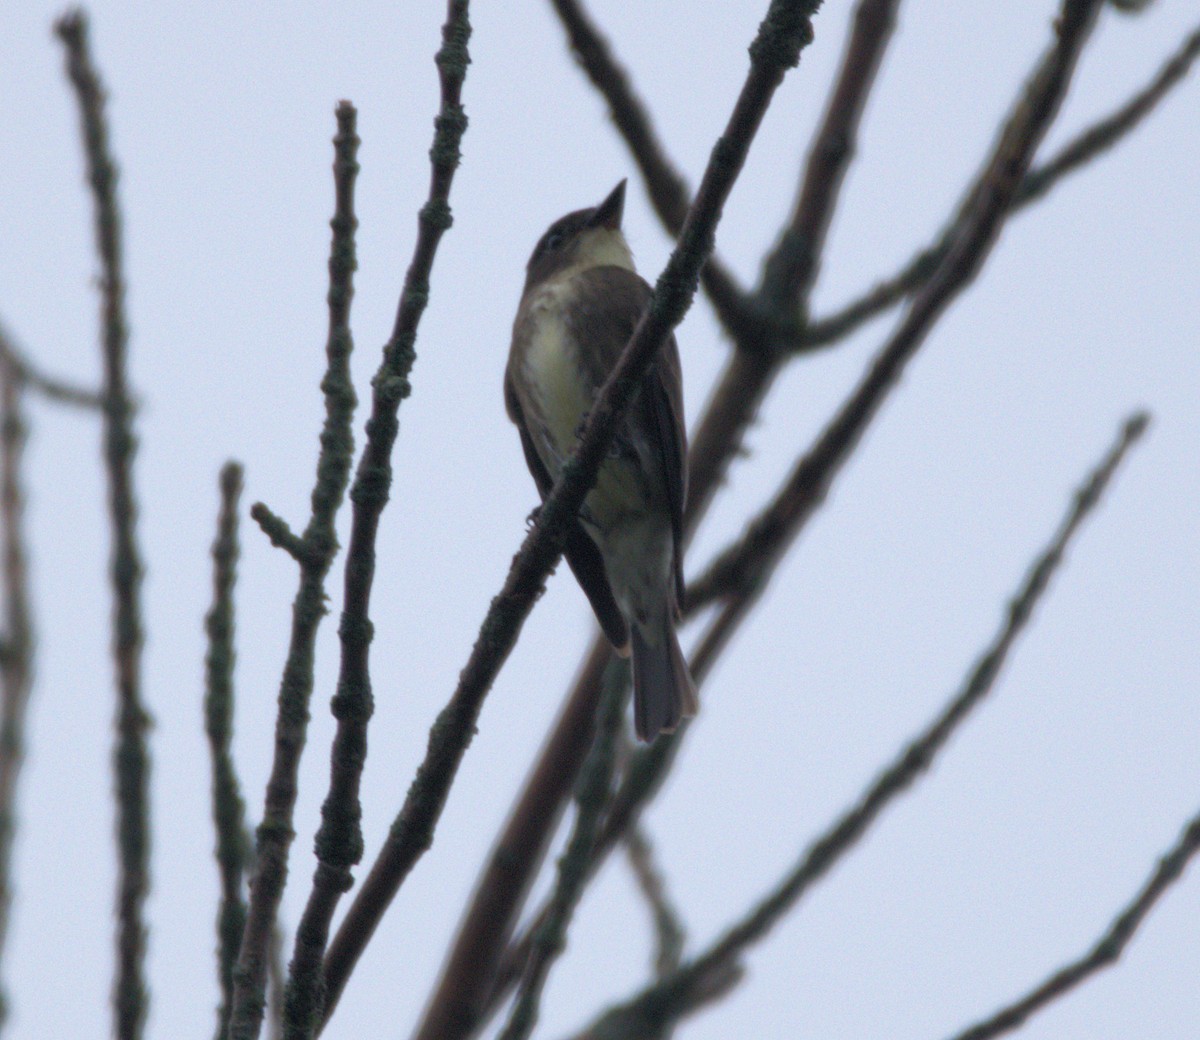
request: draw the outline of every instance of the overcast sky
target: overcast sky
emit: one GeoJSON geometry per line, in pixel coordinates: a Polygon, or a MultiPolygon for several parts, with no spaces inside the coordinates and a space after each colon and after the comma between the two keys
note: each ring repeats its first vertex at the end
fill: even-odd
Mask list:
{"type": "MultiPolygon", "coordinates": [[[[937,1040],[1013,998],[1092,944],[1200,805],[1200,364],[1196,319],[1200,291],[1200,83],[1194,75],[1122,146],[1011,223],[977,285],[948,312],[711,680],[670,784],[646,821],[695,950],[741,913],[948,697],[1001,621],[1006,600],[1058,523],[1072,491],[1134,408],[1149,408],[1155,422],[1076,545],[994,694],[923,781],[751,956],[745,983],[681,1035],[937,1040]]],[[[133,386],[141,404],[136,482],[147,566],[145,696],[153,715],[152,1037],[209,1036],[216,999],[208,761],[201,720],[203,641],[218,468],[230,457],[247,465],[247,492],[299,526],[306,516],[320,419],[334,104],[348,97],[361,111],[355,376],[362,397],[391,324],[427,183],[442,3],[228,4],[112,2],[91,7],[95,57],[106,81],[125,221],[133,386]]],[[[547,3],[479,4],[463,98],[471,121],[451,199],[456,223],[441,245],[395,457],[397,482],[380,531],[373,658],[376,705],[363,791],[368,859],[379,847],[536,501],[499,388],[527,253],[548,222],[630,178],[625,227],[642,272],[652,281],[671,248],[603,105],[570,59],[547,3]]],[[[33,403],[28,514],[39,650],[15,859],[17,900],[4,961],[13,1039],[103,1035],[108,1028],[113,868],[104,494],[95,417],[33,403]]],[[[814,296],[820,315],[897,268],[944,221],[1049,33],[1054,4],[903,4],[814,296]]],[[[564,567],[538,605],[488,700],[435,840],[374,937],[326,1037],[408,1036],[480,863],[592,634],[588,606],[564,567]]],[[[74,108],[50,26],[60,7],[30,0],[0,5],[0,318],[43,369],[89,385],[98,381],[96,270],[74,108]]],[[[694,186],[745,74],[748,43],[766,4],[596,3],[592,8],[649,104],[667,149],[694,186]]],[[[1194,1040],[1200,1016],[1200,878],[1194,868],[1152,916],[1122,962],[1027,1027],[1027,1038],[1194,1040]]],[[[717,233],[719,253],[748,285],[793,200],[798,170],[844,41],[850,3],[826,0],[812,45],[777,95],[717,233]]],[[[853,384],[896,320],[892,313],[837,350],[793,366],[775,388],[721,502],[695,542],[687,570],[694,575],[767,496],[853,384]]],[[[625,864],[615,860],[587,896],[546,996],[541,1036],[561,1036],[645,980],[652,944],[625,864]]],[[[247,521],[239,587],[237,755],[252,817],[259,815],[296,568],[247,521]]],[[[1046,149],[1111,108],[1149,78],[1200,17],[1200,4],[1163,1],[1136,19],[1106,12],[1046,149]]],[[[327,782],[336,640],[333,620],[324,625],[284,919],[297,921],[313,866],[310,842],[327,782]]],[[[701,301],[678,330],[689,418],[696,417],[730,348],[701,301]]]]}

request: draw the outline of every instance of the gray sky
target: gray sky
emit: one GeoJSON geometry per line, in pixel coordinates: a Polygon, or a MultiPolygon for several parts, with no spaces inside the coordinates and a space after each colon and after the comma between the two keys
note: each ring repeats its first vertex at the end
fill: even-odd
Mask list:
{"type": "MultiPolygon", "coordinates": [[[[928,777],[748,960],[749,976],[728,1001],[686,1025],[686,1036],[938,1038],[993,1010],[1090,946],[1198,807],[1200,427],[1198,85],[1193,75],[1126,144],[1012,222],[979,283],[940,324],[709,684],[676,772],[647,821],[695,950],[744,910],[947,698],[1000,621],[1005,601],[1125,415],[1144,405],[1155,423],[1080,539],[990,702],[961,732],[928,777]]],[[[442,4],[170,5],[126,2],[92,6],[93,48],[107,84],[127,236],[132,379],[142,404],[137,480],[148,569],[145,695],[155,716],[151,1036],[206,1036],[216,998],[212,952],[216,892],[201,715],[203,641],[218,468],[230,456],[247,464],[246,505],[260,499],[297,525],[306,514],[320,420],[334,104],[349,97],[361,110],[355,378],[363,397],[390,325],[426,187],[442,4]]],[[[547,223],[631,178],[625,227],[644,275],[653,280],[670,251],[627,155],[544,3],[479,6],[464,100],[471,122],[417,350],[413,397],[403,405],[393,500],[383,519],[374,603],[376,707],[363,792],[368,858],[375,853],[521,536],[535,497],[499,387],[526,256],[547,223]]],[[[94,419],[37,403],[29,456],[30,533],[40,646],[16,852],[17,904],[5,960],[15,1038],[101,1035],[107,1029],[113,871],[103,494],[94,419]]],[[[906,5],[865,124],[814,301],[822,314],[891,272],[944,221],[1049,32],[1052,3],[973,5],[929,0],[906,5]]],[[[591,635],[588,606],[565,569],[552,582],[488,700],[435,840],[368,948],[327,1037],[408,1035],[484,853],[591,635]]],[[[96,273],[74,108],[49,26],[59,7],[38,1],[0,6],[0,91],[7,117],[0,141],[0,316],[43,368],[85,383],[98,380],[96,273]]],[[[762,4],[608,3],[592,6],[649,104],[667,148],[694,185],[742,80],[762,4]]],[[[1193,872],[1158,908],[1122,964],[1029,1025],[1028,1038],[1193,1037],[1200,1017],[1200,881],[1193,872]]],[[[850,4],[827,0],[813,45],[779,92],[718,230],[718,251],[747,283],[791,205],[798,169],[843,43],[850,4]]],[[[693,575],[769,493],[859,375],[896,318],[891,314],[836,351],[794,366],[776,386],[725,495],[690,552],[693,575]]],[[[252,816],[260,810],[296,568],[247,522],[239,587],[238,756],[252,816]]],[[[542,1035],[559,1036],[644,980],[651,949],[644,910],[620,861],[589,891],[545,999],[542,1035]]],[[[1200,4],[1161,2],[1137,19],[1106,12],[1048,148],[1142,85],[1197,20],[1200,4]]],[[[336,621],[324,625],[285,917],[295,923],[312,873],[311,838],[327,782],[336,621]]],[[[689,416],[695,418],[729,349],[702,301],[679,329],[689,416]]]]}

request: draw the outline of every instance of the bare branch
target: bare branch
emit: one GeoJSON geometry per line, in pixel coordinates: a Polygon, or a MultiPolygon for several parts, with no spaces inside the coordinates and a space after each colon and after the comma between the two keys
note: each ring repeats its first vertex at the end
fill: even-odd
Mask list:
{"type": "MultiPolygon", "coordinates": [[[[1112,113],[1076,136],[1053,157],[1027,173],[1013,201],[1013,209],[1018,210],[1043,198],[1066,177],[1121,142],[1186,75],[1200,53],[1200,28],[1189,36],[1148,84],[1112,113]]],[[[832,345],[919,287],[932,273],[949,248],[957,221],[957,217],[935,242],[916,254],[897,274],[879,283],[862,297],[823,319],[813,322],[794,342],[793,349],[802,353],[832,345]]]]}
{"type": "MultiPolygon", "coordinates": [[[[623,413],[663,342],[682,318],[694,296],[701,267],[711,253],[717,221],[765,111],[786,70],[798,62],[801,49],[811,40],[810,16],[817,0],[773,0],[751,49],[751,68],[723,135],[718,140],[677,245],[656,285],[652,300],[591,409],[578,446],[514,560],[503,588],[491,605],[454,694],[431,730],[429,750],[382,850],[331,946],[325,978],[330,999],[336,999],[353,963],[403,879],[428,845],[485,697],[561,552],[565,531],[591,487],[623,413]]],[[[417,1035],[445,1040],[471,1032],[491,982],[491,972],[473,980],[473,994],[444,998],[440,986],[417,1035]]]]}
{"type": "Polygon", "coordinates": [[[213,545],[213,602],[204,623],[209,644],[206,659],[205,729],[209,740],[212,769],[211,801],[216,840],[215,852],[221,881],[221,895],[217,918],[218,976],[222,995],[215,1038],[221,1040],[226,1036],[232,1004],[234,969],[245,924],[246,906],[243,890],[244,874],[249,859],[244,804],[231,751],[234,699],[233,676],[235,656],[234,638],[235,614],[233,595],[239,553],[237,509],[242,486],[242,467],[231,461],[223,467],[220,477],[221,499],[217,535],[213,545]]]}
{"type": "Polygon", "coordinates": [[[29,359],[26,353],[18,348],[12,335],[0,324],[0,358],[8,367],[14,379],[39,393],[47,399],[56,402],[89,409],[104,410],[104,399],[101,393],[75,386],[41,372],[29,359]]]}
{"type": "MultiPolygon", "coordinates": [[[[12,855],[16,824],[16,789],[24,757],[26,712],[32,686],[34,635],[28,588],[28,559],[25,545],[23,476],[24,451],[28,430],[23,412],[22,381],[10,356],[0,353],[0,517],[3,541],[3,643],[0,655],[0,955],[6,944],[13,895],[12,855]]],[[[8,1010],[7,995],[0,990],[0,1027],[6,1022],[8,1010]]]]}
{"type": "Polygon", "coordinates": [[[249,904],[236,970],[229,1040],[254,1040],[261,1032],[273,944],[278,941],[278,909],[287,877],[287,859],[294,833],[292,824],[300,760],[305,743],[313,681],[313,665],[317,632],[326,610],[325,580],[338,549],[334,520],[344,496],[353,459],[352,420],[357,401],[350,375],[349,359],[353,346],[349,324],[355,266],[354,237],[355,222],[350,191],[356,171],[355,109],[345,101],[337,109],[338,132],[335,138],[335,184],[337,191],[329,266],[327,364],[321,387],[325,401],[325,414],[311,500],[311,512],[304,534],[298,539],[282,520],[258,503],[251,512],[274,543],[287,549],[300,565],[299,585],[293,604],[292,630],[279,692],[273,761],[257,836],[249,904]]]}
{"type": "MultiPolygon", "coordinates": [[[[341,894],[350,884],[349,867],[361,857],[360,807],[357,794],[365,747],[365,729],[371,706],[366,657],[370,628],[367,607],[373,570],[375,525],[388,495],[360,498],[362,467],[367,466],[378,438],[388,436],[379,426],[368,424],[368,438],[358,476],[350,493],[353,509],[351,542],[345,565],[345,604],[339,631],[343,649],[343,669],[332,709],[339,722],[332,749],[331,782],[315,844],[318,863],[309,899],[296,931],[292,961],[282,1009],[282,1029],[284,1038],[312,1037],[320,1020],[322,998],[320,974],[330,920],[341,894]],[[361,683],[347,676],[346,657],[360,650],[354,666],[362,666],[361,683]],[[375,513],[364,544],[363,512],[375,513]]],[[[352,345],[350,314],[356,258],[354,191],[358,170],[357,110],[347,100],[338,104],[333,168],[336,198],[329,265],[329,371],[322,388],[348,407],[343,421],[328,424],[323,435],[323,453],[336,460],[339,499],[348,474],[353,448],[349,420],[355,402],[348,363],[352,345]]],[[[331,557],[338,547],[331,527],[325,532],[331,557]]],[[[382,453],[387,466],[394,434],[382,453]]],[[[376,396],[374,415],[385,412],[376,396]]],[[[315,542],[310,530],[303,539],[308,546],[315,542]]]]}
{"type": "MultiPolygon", "coordinates": [[[[500,958],[589,744],[601,677],[611,656],[607,642],[601,637],[594,643],[567,702],[520,797],[483,870],[476,891],[454,941],[433,1003],[448,1006],[459,999],[456,994],[479,987],[478,979],[496,977],[481,1014],[494,1008],[515,977],[513,965],[523,962],[524,946],[515,947],[500,958]]],[[[886,40],[894,4],[862,3],[843,61],[833,102],[815,139],[798,210],[799,223],[817,238],[836,199],[842,171],[850,158],[861,112],[886,40]]],[[[736,350],[725,376],[702,421],[689,458],[689,505],[685,524],[692,531],[716,489],[724,470],[771,380],[771,363],[760,351],[736,350]]],[[[604,56],[595,59],[600,77],[619,81],[621,73],[605,72],[604,56]]],[[[653,747],[676,748],[678,737],[660,737],[653,747]]]]}
{"type": "Polygon", "coordinates": [[[557,881],[549,900],[545,919],[532,937],[531,949],[522,972],[509,1021],[498,1040],[526,1040],[536,1024],[541,997],[551,966],[564,949],[567,929],[590,874],[589,866],[597,833],[611,794],[617,747],[617,735],[624,721],[628,687],[624,677],[610,677],[603,697],[595,742],[582,769],[576,797],[577,813],[572,833],[558,865],[557,881]]]}
{"type": "Polygon", "coordinates": [[[807,520],[824,500],[835,477],[898,380],[904,368],[950,303],[974,280],[1012,207],[1014,198],[1033,153],[1054,116],[1070,82],[1071,72],[1097,6],[1072,2],[1064,6],[1058,43],[1046,54],[1027,86],[969,196],[935,271],[912,302],[903,319],[862,380],[804,458],[800,460],[768,506],[746,526],[743,536],[720,555],[701,577],[690,584],[687,607],[689,611],[724,595],[728,600],[697,653],[717,653],[762,592],[777,563],[807,520]]]}
{"type": "Polygon", "coordinates": [[[685,525],[689,538],[706,512],[778,372],[787,361],[787,332],[807,309],[828,230],[846,172],[854,154],[863,111],[891,36],[899,0],[859,0],[830,102],[811,145],[793,216],[764,263],[762,280],[755,297],[757,310],[770,316],[770,332],[754,342],[743,339],[716,387],[694,434],[689,459],[689,488],[685,525]]]}
{"type": "Polygon", "coordinates": [[[141,590],[143,568],[135,534],[136,514],[131,471],[136,448],[126,370],[128,330],[124,307],[125,289],[122,255],[121,222],[116,199],[117,170],[111,156],[104,108],[105,92],[90,58],[87,16],[74,10],[56,22],[55,30],[67,51],[67,72],[79,103],[88,174],[94,202],[96,244],[101,264],[102,326],[104,381],[104,442],[113,538],[110,574],[114,600],[113,648],[118,697],[115,761],[119,849],[117,972],[113,993],[115,1034],[123,1040],[142,1036],[148,1003],[144,971],[146,936],[144,905],[149,889],[149,754],[145,735],[151,723],[141,697],[141,651],[142,647],[141,590]]]}
{"type": "Polygon", "coordinates": [[[678,914],[667,895],[665,879],[655,861],[653,848],[648,837],[640,825],[634,825],[625,833],[624,844],[628,860],[640,890],[650,909],[656,937],[656,952],[653,963],[656,976],[662,978],[679,968],[686,934],[678,914]]]}
{"type": "Polygon", "coordinates": [[[1033,1015],[1060,998],[1101,970],[1115,964],[1161,896],[1180,879],[1185,868],[1200,849],[1200,814],[1189,822],[1177,842],[1159,861],[1156,868],[1133,900],[1123,909],[1089,952],[1060,969],[1027,994],[983,1021],[956,1035],[952,1040],[990,1040],[1019,1028],[1033,1015]]]}
{"type": "MultiPolygon", "coordinates": [[[[676,238],[680,234],[691,200],[691,191],[666,154],[644,105],[631,86],[628,75],[612,53],[608,42],[594,24],[578,0],[550,0],[568,35],[573,53],[593,84],[608,103],[614,123],[628,146],[643,176],[654,208],[667,231],[676,238]]],[[[754,338],[761,322],[754,314],[746,294],[718,258],[711,256],[702,270],[701,280],[720,320],[736,341],[754,338]]]]}
{"type": "Polygon", "coordinates": [[[1063,560],[1067,546],[1097,504],[1127,452],[1145,430],[1148,420],[1141,412],[1126,420],[1116,443],[1075,494],[1070,509],[1047,547],[1032,565],[1018,593],[1010,603],[1004,624],[987,650],[978,659],[962,687],[938,717],[896,757],[850,810],[813,842],[795,867],[764,899],[704,952],[666,979],[647,988],[631,1000],[607,1012],[598,1023],[584,1032],[590,1035],[651,1035],[665,1023],[687,1014],[710,1000],[713,978],[726,978],[748,946],[764,937],[795,904],[801,896],[854,847],[887,806],[927,771],[956,730],[991,692],[1011,650],[1063,560]]]}

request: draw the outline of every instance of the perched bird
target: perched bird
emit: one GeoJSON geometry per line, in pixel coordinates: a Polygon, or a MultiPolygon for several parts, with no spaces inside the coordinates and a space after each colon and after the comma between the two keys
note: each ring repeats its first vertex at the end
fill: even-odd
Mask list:
{"type": "MultiPolygon", "coordinates": [[[[639,739],[651,740],[697,711],[696,691],[674,631],[682,595],[682,516],[686,491],[686,447],[679,354],[673,336],[660,352],[627,411],[594,485],[567,535],[565,555],[607,638],[622,657],[632,654],[635,728],[639,739]]],[[[519,430],[526,461],[543,499],[549,494],[576,442],[594,398],[620,356],[653,292],[637,273],[621,227],[625,189],[624,179],[599,206],[570,213],[553,223],[538,242],[527,265],[527,276],[514,327],[504,386],[507,412],[519,430]]]]}

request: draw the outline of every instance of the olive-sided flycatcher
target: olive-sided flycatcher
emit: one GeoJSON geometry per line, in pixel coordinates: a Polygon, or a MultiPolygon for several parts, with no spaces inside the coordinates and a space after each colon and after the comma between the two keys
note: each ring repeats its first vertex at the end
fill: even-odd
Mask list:
{"type": "MultiPolygon", "coordinates": [[[[682,516],[686,492],[686,446],[679,354],[672,336],[650,367],[625,416],[596,480],[566,538],[565,555],[603,630],[619,655],[632,655],[635,727],[639,739],[651,740],[697,710],[695,687],[677,641],[675,625],[682,596],[682,516]]],[[[625,188],[623,180],[599,206],[570,213],[553,223],[538,242],[527,265],[527,276],[515,323],[505,379],[507,413],[519,429],[526,461],[543,498],[548,495],[573,449],[591,404],[622,352],[651,296],[651,288],[635,271],[632,256],[621,229],[625,188]]]]}

